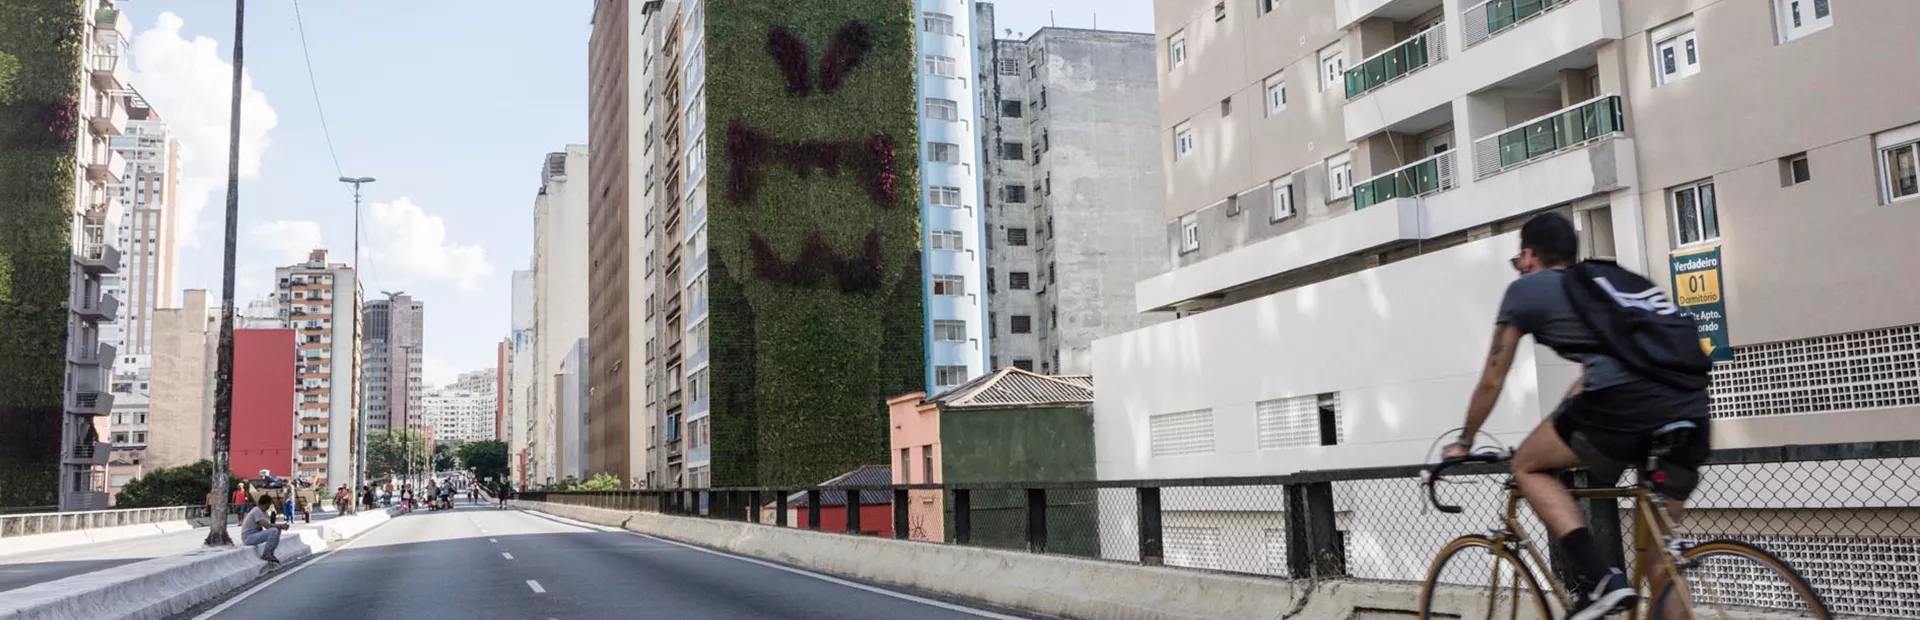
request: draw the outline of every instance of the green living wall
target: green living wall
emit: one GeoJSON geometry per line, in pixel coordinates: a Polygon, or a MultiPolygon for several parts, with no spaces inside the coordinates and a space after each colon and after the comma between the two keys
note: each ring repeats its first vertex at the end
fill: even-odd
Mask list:
{"type": "Polygon", "coordinates": [[[909,0],[710,0],[705,3],[705,75],[711,374],[713,405],[712,485],[813,485],[866,464],[888,463],[885,397],[918,389],[924,377],[923,316],[913,10],[909,0]]]}
{"type": "Polygon", "coordinates": [[[0,3],[0,507],[49,506],[58,503],[58,463],[65,367],[63,347],[68,316],[71,222],[76,163],[75,138],[81,127],[77,97],[85,23],[81,0],[6,0],[0,3]]]}

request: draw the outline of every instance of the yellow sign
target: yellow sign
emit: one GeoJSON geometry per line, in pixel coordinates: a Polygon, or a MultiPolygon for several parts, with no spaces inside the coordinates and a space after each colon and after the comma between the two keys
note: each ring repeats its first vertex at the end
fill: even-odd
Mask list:
{"type": "Polygon", "coordinates": [[[1677,305],[1684,307],[1722,302],[1719,270],[1714,269],[1681,274],[1676,277],[1676,289],[1677,305]]]}
{"type": "Polygon", "coordinates": [[[1700,338],[1699,342],[1703,352],[1710,356],[1711,356],[1715,348],[1711,338],[1700,338]]]}

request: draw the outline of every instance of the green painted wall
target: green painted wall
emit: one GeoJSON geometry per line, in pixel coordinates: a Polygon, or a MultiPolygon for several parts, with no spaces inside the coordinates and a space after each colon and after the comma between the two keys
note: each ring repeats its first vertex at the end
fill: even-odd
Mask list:
{"type": "MultiPolygon", "coordinates": [[[[943,481],[950,484],[989,482],[1054,482],[1095,480],[1093,422],[1090,407],[994,410],[942,410],[940,436],[943,481]]],[[[1089,491],[1050,491],[1048,495],[1048,552],[1093,557],[1099,556],[1097,492],[1089,491]]],[[[1023,491],[979,491],[972,494],[972,544],[999,548],[1024,549],[1026,545],[1026,497],[1023,491]]],[[[947,521],[950,538],[953,521],[949,499],[947,521]]]]}
{"type": "Polygon", "coordinates": [[[815,484],[863,465],[889,462],[886,397],[918,389],[923,380],[924,358],[913,8],[909,0],[707,0],[705,8],[707,191],[714,486],[815,484]],[[791,34],[785,46],[770,45],[777,28],[791,34]],[[806,88],[795,90],[792,75],[800,75],[806,88]]]}
{"type": "Polygon", "coordinates": [[[65,373],[64,343],[68,318],[73,196],[77,158],[75,137],[82,127],[77,100],[85,22],[81,0],[6,0],[0,3],[0,507],[53,505],[58,503],[60,425],[62,420],[65,373]]]}

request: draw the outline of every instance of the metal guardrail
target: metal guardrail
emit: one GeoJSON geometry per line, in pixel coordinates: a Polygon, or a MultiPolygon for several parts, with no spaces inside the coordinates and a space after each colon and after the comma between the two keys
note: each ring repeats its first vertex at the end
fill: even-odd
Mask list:
{"type": "Polygon", "coordinates": [[[52,533],[203,518],[209,517],[210,507],[203,505],[92,511],[15,514],[0,514],[0,538],[52,533]]]}
{"type": "Polygon", "coordinates": [[[1456,188],[1456,151],[1449,150],[1367,179],[1355,184],[1355,209],[1362,209],[1391,199],[1426,195],[1456,188]]]}
{"type": "MultiPolygon", "coordinates": [[[[1279,476],[1097,481],[576,492],[521,492],[516,499],[814,529],[1259,576],[1420,581],[1436,551],[1459,534],[1484,533],[1504,504],[1504,466],[1466,470],[1441,492],[1446,501],[1468,507],[1460,516],[1430,511],[1419,478],[1422,465],[1304,472],[1279,476]]],[[[1680,533],[1694,539],[1733,537],[1755,542],[1797,566],[1823,593],[1836,613],[1920,619],[1920,596],[1890,595],[1886,585],[1920,580],[1920,440],[1737,449],[1715,452],[1680,533]]],[[[1589,505],[1596,531],[1619,531],[1620,515],[1589,505]]],[[[1529,511],[1523,520],[1539,540],[1547,537],[1529,511]]],[[[1704,578],[1738,579],[1704,567],[1704,578]]]]}
{"type": "Polygon", "coordinates": [[[1448,58],[1448,53],[1444,22],[1437,22],[1424,30],[1359,62],[1344,74],[1347,99],[1353,99],[1379,88],[1421,68],[1444,61],[1448,58]]]}
{"type": "Polygon", "coordinates": [[[1514,126],[1493,135],[1478,139],[1473,143],[1476,178],[1483,179],[1555,154],[1618,136],[1624,133],[1624,108],[1621,97],[1616,94],[1605,94],[1514,126]]]}
{"type": "Polygon", "coordinates": [[[1487,0],[1462,11],[1464,47],[1474,45],[1558,6],[1566,4],[1573,0],[1487,0]]]}

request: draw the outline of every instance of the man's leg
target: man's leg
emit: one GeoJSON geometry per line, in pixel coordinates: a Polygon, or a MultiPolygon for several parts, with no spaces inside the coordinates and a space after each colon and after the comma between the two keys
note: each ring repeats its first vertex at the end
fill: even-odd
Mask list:
{"type": "Polygon", "coordinates": [[[1584,592],[1606,578],[1610,571],[1587,525],[1583,514],[1558,476],[1558,471],[1579,465],[1580,458],[1559,435],[1554,427],[1554,420],[1550,419],[1535,429],[1515,453],[1512,464],[1516,482],[1529,503],[1564,551],[1579,574],[1580,583],[1575,584],[1576,590],[1584,592]]]}
{"type": "Polygon", "coordinates": [[[243,538],[243,543],[250,546],[261,545],[261,557],[272,556],[277,549],[280,539],[281,530],[270,528],[252,533],[243,538]]]}

